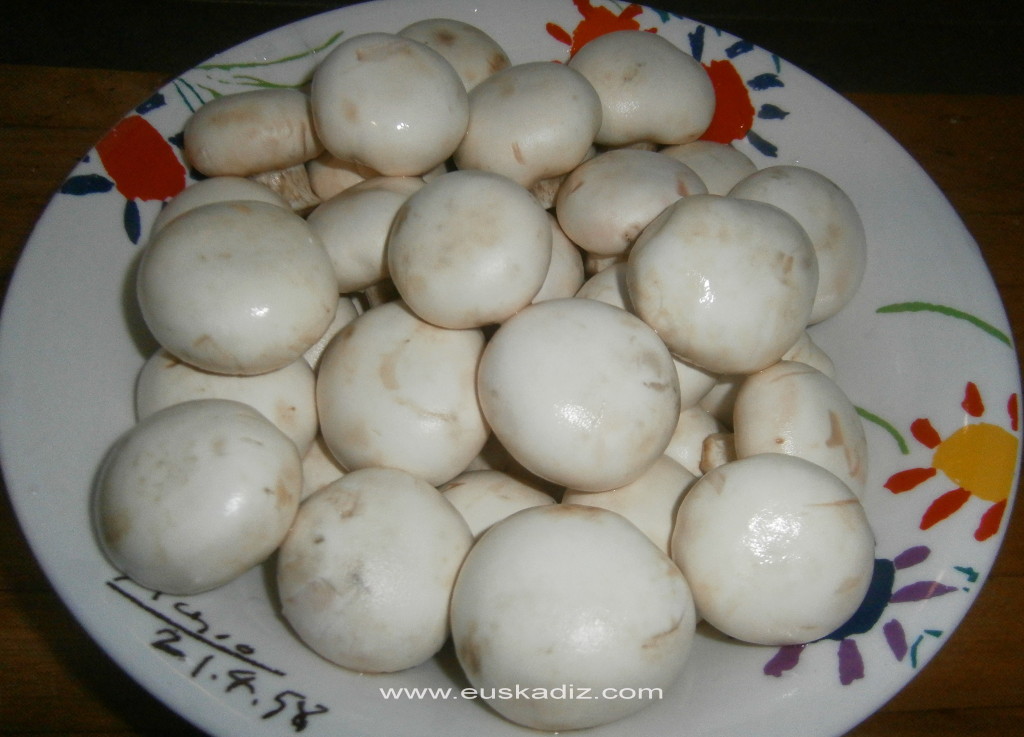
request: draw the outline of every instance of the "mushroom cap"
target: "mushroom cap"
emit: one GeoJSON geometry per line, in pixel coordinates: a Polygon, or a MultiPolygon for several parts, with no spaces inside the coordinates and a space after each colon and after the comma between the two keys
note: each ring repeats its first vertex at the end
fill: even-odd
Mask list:
{"type": "Polygon", "coordinates": [[[514,513],[530,507],[556,503],[552,496],[502,471],[491,469],[466,470],[438,489],[455,506],[466,521],[475,538],[479,538],[491,526],[514,513]]]}
{"type": "Polygon", "coordinates": [[[304,352],[303,357],[315,371],[318,369],[320,360],[327,345],[340,330],[360,314],[355,298],[345,295],[341,295],[338,302],[334,318],[317,342],[304,352]]]}
{"type": "Polygon", "coordinates": [[[302,483],[300,458],[294,443],[257,410],[245,404],[225,399],[198,399],[169,406],[144,418],[131,428],[114,447],[101,469],[94,500],[94,519],[103,549],[113,564],[140,585],[169,594],[188,595],[214,589],[230,581],[267,559],[282,541],[298,507],[302,483]]]}
{"type": "Polygon", "coordinates": [[[438,52],[452,65],[468,91],[492,74],[510,66],[511,62],[506,52],[496,40],[477,26],[450,18],[430,18],[415,22],[401,29],[399,35],[410,38],[426,45],[438,52]]]}
{"type": "Polygon", "coordinates": [[[733,424],[737,455],[742,457],[771,452],[798,456],[822,466],[837,476],[859,497],[864,493],[868,467],[868,450],[863,424],[855,406],[837,383],[825,374],[804,363],[792,361],[781,361],[774,365],[747,377],[738,389],[733,410],[733,424]]]}
{"type": "Polygon", "coordinates": [[[579,298],[593,299],[632,312],[632,305],[629,298],[628,288],[626,282],[626,273],[627,265],[625,261],[620,261],[609,265],[587,278],[575,295],[579,298]]]}
{"type": "Polygon", "coordinates": [[[814,247],[818,263],[819,277],[814,307],[808,321],[811,325],[820,322],[837,313],[851,300],[858,289],[866,269],[867,250],[866,233],[857,208],[847,193],[829,178],[809,168],[792,165],[778,165],[759,170],[737,183],[730,192],[731,197],[761,201],[778,207],[793,216],[806,231],[814,247]]]}
{"type": "Polygon", "coordinates": [[[656,461],[668,443],[679,412],[679,389],[672,357],[656,333],[638,318],[620,309],[595,300],[566,297],[530,305],[502,324],[491,338],[480,361],[478,391],[484,415],[501,444],[528,470],[555,483],[588,491],[613,489],[634,480],[656,461]]]}
{"type": "Polygon", "coordinates": [[[555,217],[549,213],[548,218],[551,225],[552,239],[551,258],[547,273],[540,289],[531,301],[536,302],[557,298],[574,296],[581,287],[585,279],[584,261],[580,251],[559,226],[555,217]]]}
{"type": "Polygon", "coordinates": [[[480,169],[501,174],[530,189],[539,182],[569,172],[588,156],[601,120],[600,101],[590,83],[579,73],[562,64],[540,61],[514,65],[494,74],[476,86],[469,95],[469,124],[465,136],[454,153],[454,163],[460,169],[480,169]]]}
{"type": "Polygon", "coordinates": [[[595,138],[596,143],[607,146],[621,146],[642,142],[668,145],[685,143],[697,139],[709,127],[715,108],[715,92],[707,73],[698,61],[662,36],[642,31],[620,30],[598,36],[579,49],[568,62],[568,67],[579,72],[590,81],[601,101],[601,127],[595,138]]]}
{"type": "Polygon", "coordinates": [[[567,489],[560,501],[564,504],[577,504],[602,508],[620,514],[631,522],[642,532],[663,552],[668,554],[672,531],[679,502],[697,476],[669,456],[663,455],[637,479],[621,487],[609,491],[593,492],[567,489]]]}
{"type": "Polygon", "coordinates": [[[423,180],[417,177],[374,177],[349,187],[316,207],[306,218],[307,222],[320,239],[331,259],[340,292],[345,293],[360,291],[388,277],[386,249],[389,233],[396,214],[412,193],[424,185],[423,180]]]}
{"type": "Polygon", "coordinates": [[[702,180],[711,194],[727,195],[738,182],[757,171],[757,167],[749,157],[730,144],[706,140],[695,140],[690,142],[661,148],[659,152],[678,160],[690,167],[702,180]]]}
{"type": "Polygon", "coordinates": [[[276,568],[282,613],[303,641],[322,657],[351,670],[371,673],[392,672],[414,667],[434,656],[448,637],[449,601],[457,572],[472,543],[472,535],[458,511],[430,484],[400,470],[386,468],[367,468],[351,472],[317,492],[304,501],[281,548],[276,568]]]}
{"type": "Polygon", "coordinates": [[[304,501],[316,492],[345,475],[347,471],[331,453],[321,435],[317,435],[309,449],[302,458],[302,466],[303,482],[301,500],[304,501]]]}
{"type": "Polygon", "coordinates": [[[524,187],[501,175],[479,170],[455,170],[429,181],[405,202],[396,216],[387,243],[388,270],[399,293],[411,309],[423,319],[440,326],[455,329],[479,327],[503,321],[531,302],[542,286],[550,267],[553,233],[548,215],[524,187]]]}
{"type": "Polygon", "coordinates": [[[633,149],[616,149],[599,154],[576,167],[563,181],[555,200],[555,211],[560,225],[570,239],[589,253],[598,256],[610,256],[624,253],[649,223],[669,205],[685,196],[707,193],[707,189],[696,173],[685,164],[658,152],[633,149]]]}
{"type": "Polygon", "coordinates": [[[269,186],[247,177],[225,175],[212,177],[194,182],[180,192],[167,202],[155,219],[151,231],[151,236],[160,230],[171,220],[187,211],[199,206],[216,202],[257,200],[277,205],[287,210],[291,207],[285,198],[269,186]]]}
{"type": "Polygon", "coordinates": [[[826,469],[800,458],[769,452],[730,462],[711,470],[696,481],[680,503],[671,545],[672,556],[691,586],[698,612],[710,625],[741,641],[770,645],[802,644],[823,638],[847,621],[860,606],[872,577],[874,562],[874,539],[862,505],[846,485],[826,469]]]}
{"type": "Polygon", "coordinates": [[[654,220],[629,251],[627,283],[635,313],[656,330],[675,355],[713,373],[750,373],[776,362],[795,342],[808,323],[817,284],[817,264],[813,247],[802,227],[789,215],[773,205],[712,195],[695,195],[678,200],[654,220]]]}
{"type": "Polygon", "coordinates": [[[351,37],[338,44],[320,63],[314,72],[310,93],[316,130],[326,149],[339,159],[357,161],[385,176],[418,176],[430,171],[450,157],[465,134],[469,111],[466,89],[457,73],[443,56],[427,46],[404,36],[386,33],[367,33],[351,37]]]}
{"type": "Polygon", "coordinates": [[[318,431],[313,370],[307,362],[301,358],[280,369],[251,376],[219,374],[201,370],[182,361],[162,347],[154,352],[142,367],[137,379],[135,393],[137,418],[142,419],[166,407],[193,399],[212,398],[231,399],[251,406],[259,411],[293,441],[301,455],[308,451],[318,431]]]}
{"type": "Polygon", "coordinates": [[[606,724],[639,710],[651,702],[643,698],[594,698],[605,689],[667,688],[677,679],[686,662],[695,633],[695,616],[690,589],[675,564],[622,515],[591,506],[557,504],[533,507],[511,515],[487,530],[467,555],[452,594],[451,629],[456,655],[469,681],[496,711],[515,723],[546,731],[560,731],[606,724]],[[544,689],[552,698],[501,698],[501,689],[518,689],[544,689]],[[552,690],[570,688],[583,698],[552,690]]]}
{"type": "Polygon", "coordinates": [[[187,121],[184,130],[184,151],[186,159],[199,171],[208,176],[232,175],[245,176],[286,169],[317,157],[324,150],[314,130],[309,95],[294,88],[268,88],[247,91],[214,98],[198,109],[187,121]]]}
{"type": "Polygon", "coordinates": [[[720,434],[725,430],[725,426],[700,406],[684,407],[680,412],[677,423],[669,444],[665,451],[665,455],[675,460],[697,477],[703,473],[701,464],[703,455],[705,439],[714,434],[720,434]]]}
{"type": "Polygon", "coordinates": [[[450,330],[422,321],[401,302],[388,302],[369,309],[350,323],[329,343],[320,360],[316,389],[321,431],[328,448],[344,467],[353,470],[374,465],[403,469],[437,486],[462,472],[483,447],[489,434],[477,400],[475,377],[485,338],[478,329],[450,330]]]}
{"type": "Polygon", "coordinates": [[[149,242],[142,255],[137,273],[137,295],[144,320],[158,342],[177,357],[202,369],[220,373],[255,374],[282,368],[303,355],[323,334],[334,318],[338,302],[338,289],[328,254],[302,217],[275,205],[253,201],[216,203],[198,207],[174,219],[149,242]]]}

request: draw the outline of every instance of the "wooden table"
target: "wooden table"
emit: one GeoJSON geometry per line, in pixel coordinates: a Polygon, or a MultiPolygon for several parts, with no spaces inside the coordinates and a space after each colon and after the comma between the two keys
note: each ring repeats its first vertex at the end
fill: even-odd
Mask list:
{"type": "MultiPolygon", "coordinates": [[[[28,551],[4,495],[0,515],[0,735],[137,736],[200,734],[130,681],[83,632],[52,591],[28,551]]],[[[958,210],[984,252],[1006,304],[1018,346],[1024,332],[1024,96],[857,94],[849,97],[888,130],[924,165],[958,210]]],[[[1024,719],[1024,641],[1019,630],[1024,604],[1024,514],[1018,504],[1000,556],[988,582],[961,627],[920,675],[882,710],[850,733],[859,737],[954,737],[1003,737],[1020,732],[1024,719]]],[[[72,166],[118,118],[164,81],[162,74],[28,66],[0,65],[0,263],[4,286],[37,216],[72,166]]]]}

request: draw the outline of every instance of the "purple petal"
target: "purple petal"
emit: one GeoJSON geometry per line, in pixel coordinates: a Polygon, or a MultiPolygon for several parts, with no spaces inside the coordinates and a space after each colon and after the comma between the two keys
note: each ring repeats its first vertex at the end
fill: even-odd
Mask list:
{"type": "Polygon", "coordinates": [[[958,591],[958,587],[944,585],[936,581],[920,581],[908,585],[894,592],[890,599],[890,603],[900,603],[925,600],[953,592],[958,591]]]}
{"type": "Polygon", "coordinates": [[[883,632],[887,642],[891,650],[898,661],[902,661],[905,657],[909,649],[903,626],[898,620],[893,619],[883,625],[883,632]]]}
{"type": "Polygon", "coordinates": [[[780,647],[778,651],[765,665],[763,669],[764,674],[772,676],[779,677],[785,672],[795,667],[798,663],[803,649],[805,645],[800,644],[796,645],[787,645],[780,647]]]}
{"type": "Polygon", "coordinates": [[[909,548],[902,553],[895,557],[893,561],[896,568],[900,570],[919,564],[929,557],[931,551],[928,546],[921,545],[909,548]]]}
{"type": "Polygon", "coordinates": [[[864,665],[863,660],[855,641],[850,639],[840,641],[838,652],[838,657],[840,681],[844,686],[864,677],[864,665]]]}

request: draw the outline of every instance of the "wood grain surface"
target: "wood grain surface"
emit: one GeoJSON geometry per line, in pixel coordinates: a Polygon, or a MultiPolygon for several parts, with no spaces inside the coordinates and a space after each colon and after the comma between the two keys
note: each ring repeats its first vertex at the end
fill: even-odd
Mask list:
{"type": "MultiPolygon", "coordinates": [[[[5,492],[0,505],[0,735],[124,736],[201,735],[135,684],[89,639],[58,599],[37,566],[14,519],[5,492]]],[[[1019,353],[1024,330],[1024,96],[1017,94],[948,94],[849,92],[848,97],[889,131],[921,164],[943,190],[979,244],[1006,305],[1019,353]]],[[[1024,716],[1024,647],[1019,629],[1024,603],[1024,513],[1018,504],[1010,516],[1008,533],[990,578],[964,621],[933,660],[889,704],[850,733],[857,737],[954,737],[1001,737],[1021,733],[1024,716]]],[[[0,63],[0,288],[5,290],[21,248],[46,203],[73,165],[126,112],[166,80],[167,72],[0,63]]]]}

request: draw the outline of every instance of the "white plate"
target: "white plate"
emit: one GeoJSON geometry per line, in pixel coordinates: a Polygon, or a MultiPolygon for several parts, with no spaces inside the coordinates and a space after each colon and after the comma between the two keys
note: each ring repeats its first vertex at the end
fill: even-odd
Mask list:
{"type": "Polygon", "coordinates": [[[894,574],[876,599],[876,615],[849,637],[782,651],[741,645],[701,632],[683,677],[663,700],[620,723],[593,730],[593,734],[832,735],[848,730],[896,693],[940,648],[964,615],[992,567],[1009,515],[1018,467],[1019,374],[1002,305],[974,241],[931,180],[885,132],[837,94],[775,56],[701,23],[614,3],[589,11],[586,1],[384,0],[312,17],[247,42],[176,78],[130,115],[73,172],[40,219],[10,285],[0,335],[0,449],[11,497],[30,544],[61,596],[92,636],[142,685],[212,735],[526,734],[471,698],[385,698],[381,687],[462,687],[463,682],[450,655],[396,676],[371,677],[342,672],[301,647],[276,614],[264,571],[256,570],[217,592],[186,598],[154,595],[120,578],[101,556],[88,523],[90,488],[98,463],[115,438],[132,425],[132,383],[152,344],[137,318],[129,274],[147,230],[165,198],[187,183],[174,140],[193,109],[216,93],[233,93],[261,83],[297,84],[337,39],[368,31],[395,31],[415,19],[442,15],[473,23],[501,41],[514,61],[568,58],[568,40],[615,27],[651,28],[738,81],[730,99],[752,103],[751,131],[735,143],[759,164],[798,163],[828,175],[849,193],[863,214],[869,241],[869,268],[857,299],[839,315],[813,329],[814,338],[836,361],[841,383],[864,414],[872,461],[866,503],[878,540],[879,571],[894,574]],[[921,524],[935,499],[963,485],[963,506],[933,525],[921,524]],[[946,456],[966,459],[969,472],[956,480],[931,464],[939,440],[946,456]],[[907,469],[927,469],[915,485],[899,495],[886,488],[892,477],[907,469]],[[982,518],[989,519],[989,534],[974,534],[982,518]],[[936,431],[932,441],[920,430],[926,422],[936,431]]]}

